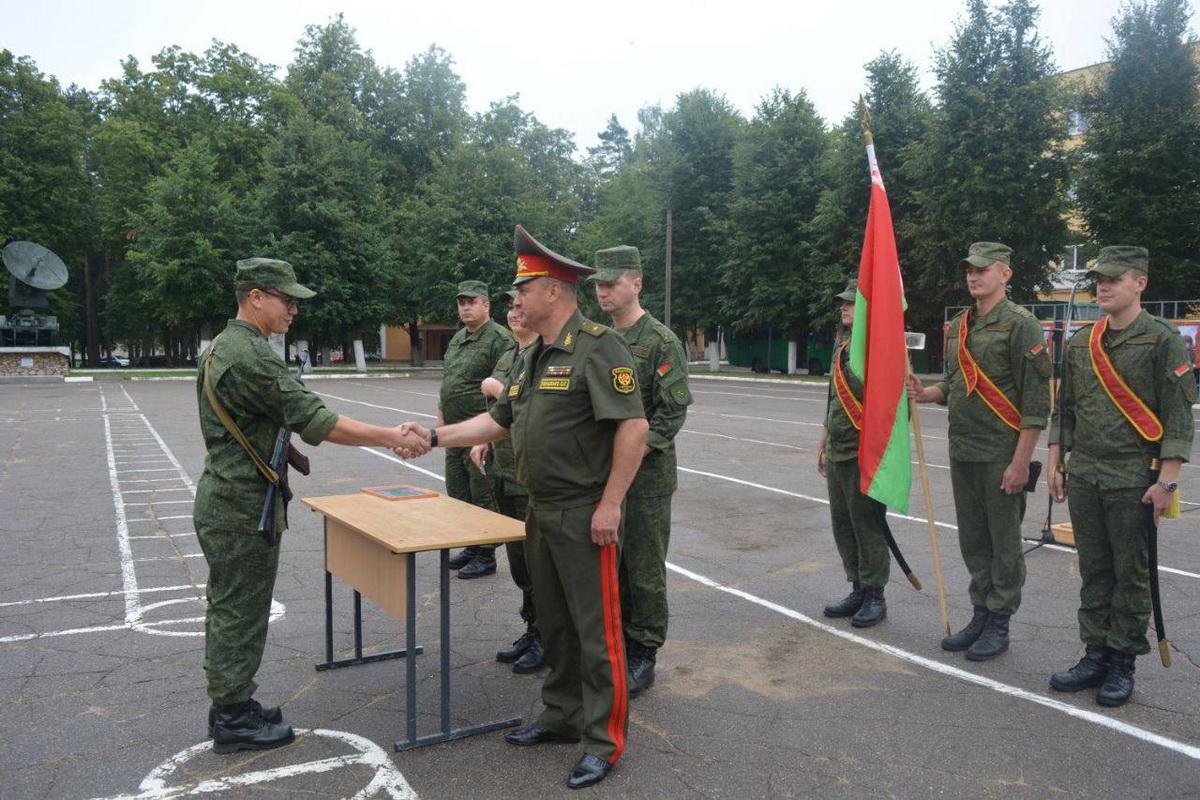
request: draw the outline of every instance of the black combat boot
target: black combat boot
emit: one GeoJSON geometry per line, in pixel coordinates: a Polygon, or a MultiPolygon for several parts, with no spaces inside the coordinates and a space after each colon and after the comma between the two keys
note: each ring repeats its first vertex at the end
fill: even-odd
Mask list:
{"type": "Polygon", "coordinates": [[[852,616],[858,612],[864,603],[865,593],[858,583],[852,583],[852,593],[838,603],[826,605],[824,609],[824,616],[832,618],[839,618],[852,616]]]}
{"type": "MultiPolygon", "coordinates": [[[[278,706],[264,706],[256,700],[252,698],[249,702],[256,713],[269,723],[280,724],[283,720],[282,709],[278,706]]],[[[209,709],[208,720],[208,737],[212,739],[214,725],[217,712],[217,707],[214,703],[209,709]]]]}
{"type": "Polygon", "coordinates": [[[628,640],[627,647],[627,658],[628,692],[631,697],[636,695],[653,685],[655,678],[655,669],[657,648],[647,647],[633,640],[628,640]]]}
{"type": "Polygon", "coordinates": [[[252,702],[247,702],[226,706],[218,706],[214,715],[213,738],[213,751],[217,753],[231,753],[242,750],[264,750],[288,744],[294,740],[294,733],[291,726],[271,723],[258,714],[252,702]]]}
{"type": "Polygon", "coordinates": [[[973,644],[967,649],[966,659],[973,661],[985,661],[994,658],[1007,651],[1009,647],[1009,629],[1010,615],[990,613],[983,631],[973,644]]]}
{"type": "Polygon", "coordinates": [[[497,568],[497,564],[493,550],[485,548],[480,548],[468,563],[458,570],[458,579],[472,579],[494,574],[497,568]]]}
{"type": "Polygon", "coordinates": [[[887,611],[883,587],[869,587],[864,590],[864,597],[861,607],[853,616],[851,622],[852,626],[858,628],[865,628],[873,626],[883,621],[886,617],[887,611]]]}
{"type": "Polygon", "coordinates": [[[533,636],[530,646],[513,665],[513,672],[519,674],[528,674],[536,672],[546,666],[544,647],[538,630],[533,628],[533,636]]]}
{"type": "Polygon", "coordinates": [[[1103,684],[1108,673],[1112,653],[1107,647],[1098,645],[1086,645],[1085,654],[1075,666],[1066,671],[1053,674],[1050,680],[1050,688],[1064,692],[1076,692],[1103,684]]]}
{"type": "Polygon", "coordinates": [[[942,649],[954,652],[966,650],[979,638],[989,617],[989,612],[985,606],[974,606],[974,614],[970,622],[960,631],[944,638],[941,643],[942,649]]]}
{"type": "Polygon", "coordinates": [[[540,634],[534,626],[529,625],[524,633],[516,640],[512,643],[511,647],[498,651],[496,655],[496,660],[501,663],[515,663],[532,646],[532,642],[536,639],[540,640],[540,634]]]}
{"type": "Polygon", "coordinates": [[[470,546],[465,548],[458,553],[448,559],[448,567],[452,570],[459,570],[468,564],[479,552],[481,548],[477,546],[470,546]]]}
{"type": "Polygon", "coordinates": [[[1110,663],[1107,675],[1097,694],[1097,702],[1101,705],[1111,707],[1121,706],[1129,700],[1134,689],[1135,655],[1109,648],[1110,656],[1110,663]]]}

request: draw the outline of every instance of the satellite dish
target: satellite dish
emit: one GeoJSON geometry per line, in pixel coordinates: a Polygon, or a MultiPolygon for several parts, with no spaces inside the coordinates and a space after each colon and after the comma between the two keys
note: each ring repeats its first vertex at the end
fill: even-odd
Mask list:
{"type": "Polygon", "coordinates": [[[47,291],[61,288],[69,280],[66,266],[58,256],[46,247],[29,241],[12,241],[2,249],[2,259],[7,269],[18,281],[39,290],[47,291]]]}

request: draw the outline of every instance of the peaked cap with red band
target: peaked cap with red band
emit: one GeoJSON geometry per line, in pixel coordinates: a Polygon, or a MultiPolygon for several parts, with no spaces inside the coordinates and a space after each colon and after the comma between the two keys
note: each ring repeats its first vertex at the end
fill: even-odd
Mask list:
{"type": "Polygon", "coordinates": [[[518,224],[514,232],[514,246],[517,259],[517,272],[513,282],[513,286],[540,277],[548,277],[574,284],[578,283],[580,277],[594,273],[595,269],[560,255],[541,244],[518,224]]]}

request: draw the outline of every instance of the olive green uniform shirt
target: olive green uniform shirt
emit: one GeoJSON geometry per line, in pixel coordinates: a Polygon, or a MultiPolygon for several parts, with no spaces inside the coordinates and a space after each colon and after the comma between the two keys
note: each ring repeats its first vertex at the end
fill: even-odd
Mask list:
{"type": "Polygon", "coordinates": [[[440,387],[439,406],[446,424],[464,421],[487,411],[487,402],[480,389],[481,382],[492,374],[501,357],[510,350],[515,349],[515,341],[507,329],[489,319],[472,334],[464,327],[453,336],[444,355],[444,376],[440,387]]]}
{"type": "MultiPolygon", "coordinates": [[[[829,383],[825,424],[828,433],[826,443],[826,461],[843,462],[858,458],[859,438],[860,434],[851,421],[837,395],[832,374],[829,383]]],[[[849,369],[848,336],[838,342],[835,354],[840,361],[850,390],[861,401],[864,391],[863,381],[849,369]]]]}
{"type": "Polygon", "coordinates": [[[1067,347],[1058,404],[1050,434],[1050,444],[1060,444],[1070,451],[1069,473],[1098,485],[1100,489],[1146,488],[1150,483],[1149,459],[1155,457],[1189,460],[1195,428],[1191,407],[1197,397],[1196,384],[1190,373],[1180,368],[1187,364],[1186,348],[1176,328],[1143,310],[1124,330],[1107,330],[1103,342],[1115,369],[1132,391],[1157,415],[1165,430],[1159,443],[1148,443],[1141,437],[1108,396],[1093,369],[1088,346],[1092,325],[1075,332],[1067,347]]]}
{"type": "Polygon", "coordinates": [[[614,438],[617,420],[646,416],[637,386],[633,355],[624,340],[610,328],[586,319],[576,310],[552,344],[538,340],[525,353],[519,373],[489,412],[498,424],[511,430],[516,456],[517,476],[538,507],[571,508],[599,501],[611,471],[614,438]]]}
{"type": "Polygon", "coordinates": [[[973,306],[951,320],[947,339],[945,379],[938,384],[949,406],[949,452],[952,459],[968,462],[1010,460],[1016,448],[1019,432],[1011,428],[988,406],[977,392],[967,396],[965,380],[959,367],[958,344],[959,327],[970,314],[970,323],[967,344],[978,366],[1021,412],[1020,428],[1045,428],[1050,411],[1049,379],[1051,366],[1041,326],[1030,312],[1005,298],[986,314],[978,316],[973,306]]]}
{"type": "Polygon", "coordinates": [[[645,443],[652,449],[645,456],[628,492],[629,497],[656,497],[671,494],[677,489],[677,462],[674,439],[685,422],[688,405],[693,403],[688,384],[687,361],[682,344],[672,331],[647,312],[627,329],[616,329],[629,345],[635,360],[636,375],[649,427],[645,443]]]}
{"type": "MultiPolygon", "coordinates": [[[[204,387],[204,370],[208,363],[212,388],[219,402],[265,462],[270,459],[279,428],[286,426],[314,447],[324,440],[335,425],[339,415],[327,409],[321,399],[299,382],[255,325],[234,319],[201,357],[197,385],[200,424],[207,451],[204,469],[199,480],[193,514],[195,525],[212,529],[256,532],[268,483],[240,443],[228,432],[209,403],[204,387]]],[[[287,527],[282,498],[276,510],[276,534],[287,527]]]]}

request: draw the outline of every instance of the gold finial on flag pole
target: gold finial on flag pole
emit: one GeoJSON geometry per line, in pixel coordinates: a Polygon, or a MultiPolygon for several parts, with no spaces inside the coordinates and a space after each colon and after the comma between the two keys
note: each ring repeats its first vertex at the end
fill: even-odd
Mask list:
{"type": "Polygon", "coordinates": [[[858,118],[864,134],[864,143],[869,146],[873,144],[873,139],[870,128],[871,126],[871,117],[870,112],[861,93],[858,99],[858,118]]]}

